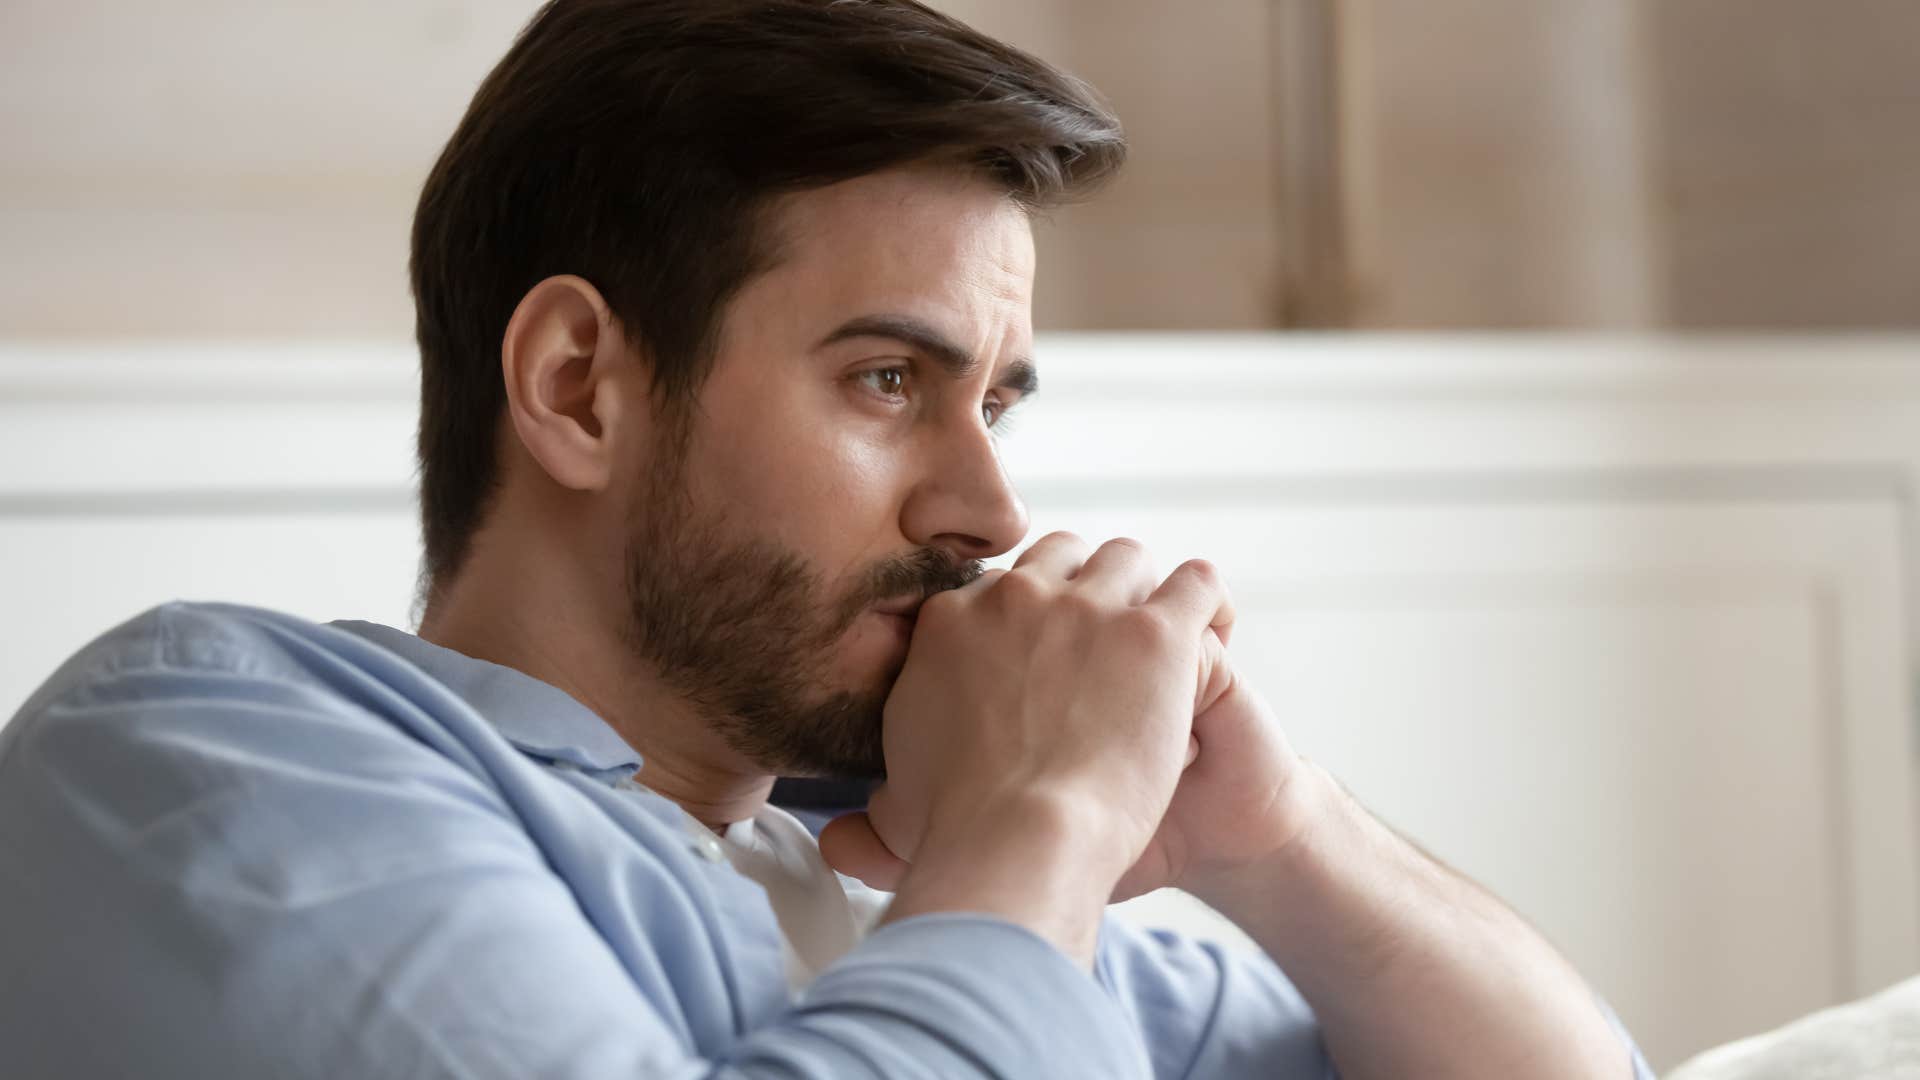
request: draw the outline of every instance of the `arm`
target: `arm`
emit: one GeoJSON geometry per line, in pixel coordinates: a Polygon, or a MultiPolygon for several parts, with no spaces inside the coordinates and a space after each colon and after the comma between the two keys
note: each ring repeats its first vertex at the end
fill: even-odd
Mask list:
{"type": "Polygon", "coordinates": [[[1629,1053],[1579,974],[1533,929],[1490,894],[1425,854],[1377,821],[1320,768],[1304,762],[1283,793],[1297,819],[1308,823],[1289,844],[1267,857],[1187,883],[1190,890],[1248,932],[1291,978],[1314,1008],[1330,1053],[1347,1078],[1422,1076],[1582,1077],[1615,1078],[1630,1076],[1629,1053]]]}
{"type": "Polygon", "coordinates": [[[1267,703],[1237,678],[1193,719],[1200,755],[1182,778],[1151,851],[1159,853],[1153,879],[1136,885],[1178,884],[1220,911],[1254,938],[1301,991],[1320,1021],[1328,1051],[1347,1080],[1382,1077],[1622,1078],[1651,1072],[1578,974],[1532,928],[1490,894],[1432,859],[1373,818],[1323,770],[1295,754],[1267,703]]]}
{"type": "MultiPolygon", "coordinates": [[[[1435,862],[1374,820],[1324,773],[1295,755],[1265,703],[1232,674],[1222,647],[1231,630],[1231,607],[1222,593],[1218,612],[1202,639],[1205,659],[1190,732],[1197,744],[1151,839],[1113,889],[1114,900],[1175,884],[1195,893],[1250,932],[1302,994],[1321,1023],[1328,1052],[1347,1077],[1400,1076],[1623,1077],[1651,1072],[1579,976],[1538,934],[1489,894],[1435,862]]],[[[921,862],[941,857],[936,844],[914,851],[911,815],[877,797],[868,814],[844,818],[822,849],[842,870],[886,889],[895,881],[916,906],[949,901],[915,894],[921,862]],[[891,826],[909,836],[906,846],[873,838],[891,826]]],[[[1021,698],[988,707],[961,686],[916,700],[941,736],[981,738],[990,717],[1024,711],[1021,698]]],[[[956,641],[916,636],[908,671],[918,655],[962,671],[965,658],[996,646],[997,627],[980,624],[956,641]]],[[[1019,909],[1045,899],[1021,895],[1017,875],[1002,887],[974,884],[986,898],[967,901],[1017,920],[1037,917],[1019,909]]],[[[1235,1008],[1232,1033],[1216,1041],[1260,1041],[1258,1009],[1235,1008]]],[[[1154,807],[1134,788],[1110,782],[1097,789],[1110,807],[1154,807]]],[[[1273,1039],[1286,1041],[1299,1015],[1283,1002],[1268,1020],[1273,1039]]],[[[935,781],[903,773],[889,787],[933,786],[935,781]]],[[[990,668],[978,681],[1020,687],[990,668]]],[[[965,887],[942,873],[947,890],[965,887]]],[[[888,736],[897,724],[889,701],[888,736]]]]}
{"type": "Polygon", "coordinates": [[[118,670],[34,703],[0,739],[0,971],[0,1046],[22,1076],[181,1075],[819,1078],[1008,1075],[1035,1063],[1053,1076],[1135,1076],[1122,1017],[1052,945],[1007,922],[952,914],[897,921],[827,969],[790,1008],[775,970],[759,985],[719,962],[733,945],[700,879],[673,872],[580,791],[486,735],[477,715],[433,714],[430,687],[397,688],[397,674],[376,681],[340,655],[312,648],[298,663],[249,647],[231,667],[178,666],[232,651],[224,641],[176,650],[149,625],[118,653],[118,670]],[[598,908],[555,870],[564,857],[610,880],[598,908]]]}

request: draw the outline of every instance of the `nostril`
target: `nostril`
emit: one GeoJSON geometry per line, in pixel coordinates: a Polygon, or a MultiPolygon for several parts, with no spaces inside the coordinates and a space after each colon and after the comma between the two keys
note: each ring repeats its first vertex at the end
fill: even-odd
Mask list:
{"type": "Polygon", "coordinates": [[[939,545],[945,547],[953,554],[963,560],[970,560],[990,557],[1000,551],[992,540],[967,534],[947,533],[938,538],[939,545]]]}

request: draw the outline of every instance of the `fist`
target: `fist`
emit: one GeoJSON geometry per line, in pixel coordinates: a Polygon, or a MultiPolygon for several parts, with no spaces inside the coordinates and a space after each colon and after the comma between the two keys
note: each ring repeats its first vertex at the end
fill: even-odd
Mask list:
{"type": "Polygon", "coordinates": [[[1072,850],[1062,853],[1111,886],[1148,851],[1186,766],[1194,760],[1193,721],[1233,682],[1217,632],[1232,624],[1232,606],[1211,565],[1188,561],[1159,583],[1144,548],[1132,540],[1112,540],[1093,551],[1073,534],[1054,533],[1035,543],[1008,571],[994,571],[961,589],[933,596],[921,607],[904,667],[884,708],[884,747],[889,776],[864,815],[836,821],[822,837],[822,852],[837,868],[881,886],[945,842],[964,838],[969,850],[980,850],[982,836],[1016,832],[1036,816],[1071,824],[1072,850]]]}

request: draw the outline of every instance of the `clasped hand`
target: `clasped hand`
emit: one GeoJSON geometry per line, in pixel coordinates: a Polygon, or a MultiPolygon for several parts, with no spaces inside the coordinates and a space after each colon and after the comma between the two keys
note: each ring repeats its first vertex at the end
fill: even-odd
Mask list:
{"type": "Polygon", "coordinates": [[[930,597],[920,611],[904,667],[884,708],[884,751],[889,775],[864,812],[834,820],[821,837],[821,852],[836,869],[883,889],[896,889],[920,858],[962,838],[970,852],[993,851],[992,836],[1015,835],[1030,814],[1069,824],[1070,857],[1107,883],[1114,901],[1172,884],[1190,888],[1281,851],[1304,826],[1280,796],[1300,765],[1268,708],[1233,671],[1225,649],[1235,618],[1228,592],[1210,563],[1190,560],[1158,583],[1145,548],[1132,540],[1112,540],[1093,551],[1072,533],[1053,533],[1037,542],[1007,571],[991,571],[966,587],[930,597]]]}

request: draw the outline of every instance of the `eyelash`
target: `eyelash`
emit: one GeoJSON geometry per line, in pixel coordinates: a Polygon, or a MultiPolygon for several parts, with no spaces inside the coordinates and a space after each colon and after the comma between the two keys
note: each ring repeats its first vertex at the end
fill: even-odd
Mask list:
{"type": "MultiPolygon", "coordinates": [[[[860,372],[852,377],[857,381],[867,381],[871,376],[898,375],[904,389],[890,393],[876,390],[886,397],[897,398],[905,396],[904,384],[911,376],[910,368],[906,366],[894,366],[884,368],[870,369],[860,372]]],[[[1008,414],[1011,410],[1011,406],[1000,405],[990,399],[987,405],[998,405],[998,410],[987,423],[988,428],[995,433],[1003,435],[1012,432],[1012,422],[1008,414]]]]}

